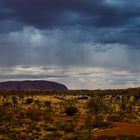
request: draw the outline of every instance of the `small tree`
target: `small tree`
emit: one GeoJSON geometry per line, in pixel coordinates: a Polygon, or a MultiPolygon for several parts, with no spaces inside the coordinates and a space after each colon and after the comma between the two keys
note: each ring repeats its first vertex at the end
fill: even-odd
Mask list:
{"type": "Polygon", "coordinates": [[[69,106],[67,107],[66,107],[64,112],[69,116],[71,116],[73,120],[74,130],[75,133],[77,133],[77,127],[76,116],[75,115],[78,111],[78,109],[74,106],[69,106]]]}
{"type": "Polygon", "coordinates": [[[12,96],[11,99],[12,97],[12,102],[14,106],[15,109],[18,105],[18,100],[16,96],[12,96]]]}
{"type": "Polygon", "coordinates": [[[21,102],[22,105],[23,103],[24,97],[25,96],[21,94],[20,93],[19,98],[21,102]]]}
{"type": "Polygon", "coordinates": [[[98,124],[98,114],[102,111],[106,111],[107,109],[107,108],[106,104],[105,104],[100,96],[95,95],[90,99],[89,100],[87,103],[87,107],[86,105],[87,111],[87,118],[88,132],[88,140],[91,140],[91,136],[92,124],[92,117],[94,114],[95,120],[95,125],[97,128],[98,124]]]}
{"type": "Polygon", "coordinates": [[[107,106],[106,106],[101,98],[102,97],[96,96],[95,96],[89,100],[87,104],[87,111],[90,115],[91,114],[95,116],[95,125],[97,128],[98,119],[98,115],[101,111],[105,111],[107,108],[107,106]]]}

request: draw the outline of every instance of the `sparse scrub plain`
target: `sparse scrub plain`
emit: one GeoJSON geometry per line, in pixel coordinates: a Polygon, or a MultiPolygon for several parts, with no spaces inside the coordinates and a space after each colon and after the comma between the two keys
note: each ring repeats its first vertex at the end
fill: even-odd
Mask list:
{"type": "Polygon", "coordinates": [[[65,91],[29,91],[25,90],[19,91],[18,90],[0,91],[0,139],[9,140],[23,140],[27,139],[34,140],[89,140],[95,139],[100,140],[102,139],[106,140],[110,140],[114,139],[118,140],[127,139],[136,140],[140,138],[140,131],[139,133],[140,125],[140,88],[135,89],[109,90],[102,90],[86,91],[82,90],[76,91],[69,91],[71,90],[65,91]]]}

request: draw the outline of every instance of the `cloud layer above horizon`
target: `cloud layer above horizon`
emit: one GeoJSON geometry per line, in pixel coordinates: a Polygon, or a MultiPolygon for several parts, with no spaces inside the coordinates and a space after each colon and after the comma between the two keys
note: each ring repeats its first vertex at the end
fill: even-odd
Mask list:
{"type": "Polygon", "coordinates": [[[123,88],[133,86],[140,86],[140,38],[140,1],[138,0],[131,1],[131,0],[59,0],[32,0],[28,1],[24,0],[1,0],[0,3],[0,77],[1,81],[10,80],[41,79],[50,80],[66,84],[71,89],[84,89],[107,88],[123,88]]]}

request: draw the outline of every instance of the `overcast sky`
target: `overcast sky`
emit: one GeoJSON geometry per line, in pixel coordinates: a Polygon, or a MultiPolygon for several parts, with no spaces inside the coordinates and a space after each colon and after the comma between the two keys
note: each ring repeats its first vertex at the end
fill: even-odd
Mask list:
{"type": "Polygon", "coordinates": [[[140,0],[0,0],[0,81],[15,80],[40,80],[40,79],[59,82],[65,84],[70,89],[88,89],[123,88],[140,86],[140,0]]]}

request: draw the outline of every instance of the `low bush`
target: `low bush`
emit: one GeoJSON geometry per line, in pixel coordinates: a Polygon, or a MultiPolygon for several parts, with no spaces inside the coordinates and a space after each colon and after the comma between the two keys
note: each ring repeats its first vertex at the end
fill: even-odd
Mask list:
{"type": "Polygon", "coordinates": [[[61,138],[63,135],[61,133],[57,132],[51,132],[53,133],[46,134],[42,140],[61,140],[61,138]]]}
{"type": "Polygon", "coordinates": [[[57,131],[57,128],[53,127],[47,127],[45,128],[44,129],[44,130],[49,131],[57,131]]]}
{"type": "Polygon", "coordinates": [[[65,108],[65,112],[68,116],[72,116],[76,114],[78,111],[78,109],[77,108],[73,106],[70,106],[65,108]]]}
{"type": "Polygon", "coordinates": [[[102,128],[109,128],[113,127],[111,122],[98,121],[97,125],[94,121],[93,124],[93,128],[97,128],[95,127],[102,128]]]}
{"type": "Polygon", "coordinates": [[[33,103],[34,99],[33,101],[33,98],[27,98],[26,100],[26,104],[30,104],[33,103]]]}
{"type": "Polygon", "coordinates": [[[110,115],[112,116],[108,116],[108,120],[114,122],[122,122],[123,120],[122,116],[118,115],[110,115]]]}
{"type": "Polygon", "coordinates": [[[56,122],[55,126],[56,126],[58,130],[68,132],[74,132],[74,124],[70,121],[59,121],[57,122],[56,122]]]}

